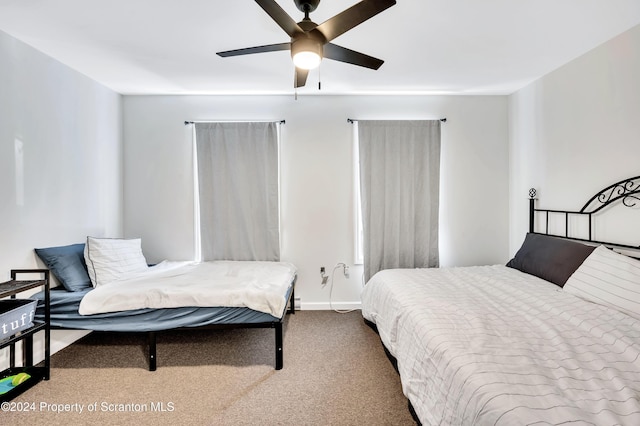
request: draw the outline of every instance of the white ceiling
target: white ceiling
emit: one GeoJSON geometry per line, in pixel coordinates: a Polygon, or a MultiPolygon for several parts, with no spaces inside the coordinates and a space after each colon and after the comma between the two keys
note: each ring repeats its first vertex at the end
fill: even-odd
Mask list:
{"type": "MultiPolygon", "coordinates": [[[[382,93],[405,94],[508,94],[640,23],[640,0],[398,0],[397,4],[337,38],[336,44],[385,60],[381,68],[376,71],[325,59],[320,67],[322,90],[318,90],[318,71],[312,71],[305,87],[298,89],[298,94],[361,94],[382,93]]],[[[114,90],[123,94],[293,94],[293,68],[288,51],[222,58],[214,52],[289,41],[288,36],[253,0],[0,0],[0,29],[114,90]]],[[[357,2],[353,0],[323,0],[310,18],[319,24],[357,2]]],[[[291,0],[276,0],[296,22],[303,17],[291,0]]]]}

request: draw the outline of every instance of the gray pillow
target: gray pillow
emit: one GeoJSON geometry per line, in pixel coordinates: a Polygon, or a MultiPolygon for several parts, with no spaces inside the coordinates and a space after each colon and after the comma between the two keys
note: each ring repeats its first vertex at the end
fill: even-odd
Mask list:
{"type": "Polygon", "coordinates": [[[541,234],[528,233],[522,246],[513,258],[505,265],[546,280],[562,287],[573,273],[593,251],[595,247],[569,240],[541,234]]]}
{"type": "Polygon", "coordinates": [[[73,244],[73,245],[35,249],[36,253],[62,285],[69,291],[78,291],[92,287],[84,259],[84,243],[73,244]]]}

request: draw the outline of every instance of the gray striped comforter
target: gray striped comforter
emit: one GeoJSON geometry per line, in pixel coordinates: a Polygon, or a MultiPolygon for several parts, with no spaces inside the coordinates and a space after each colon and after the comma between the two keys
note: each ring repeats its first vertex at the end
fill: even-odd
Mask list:
{"type": "Polygon", "coordinates": [[[430,425],[640,425],[640,321],[613,309],[587,302],[546,281],[504,266],[483,266],[458,268],[385,270],[378,273],[367,283],[362,295],[362,315],[376,324],[383,343],[397,360],[404,393],[410,401],[422,423],[430,425]]]}

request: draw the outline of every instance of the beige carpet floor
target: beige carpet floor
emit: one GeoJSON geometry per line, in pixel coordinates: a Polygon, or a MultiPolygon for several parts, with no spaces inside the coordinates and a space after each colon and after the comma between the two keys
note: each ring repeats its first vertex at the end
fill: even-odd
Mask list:
{"type": "Polygon", "coordinates": [[[415,425],[402,392],[399,377],[387,357],[376,333],[364,323],[359,311],[343,314],[326,311],[299,311],[286,318],[284,333],[284,369],[274,371],[274,332],[270,329],[250,329],[164,332],[158,335],[158,371],[147,372],[146,335],[108,333],[93,333],[52,356],[51,380],[40,383],[13,401],[14,407],[26,410],[0,413],[1,424],[10,425],[236,425],[415,425]]]}

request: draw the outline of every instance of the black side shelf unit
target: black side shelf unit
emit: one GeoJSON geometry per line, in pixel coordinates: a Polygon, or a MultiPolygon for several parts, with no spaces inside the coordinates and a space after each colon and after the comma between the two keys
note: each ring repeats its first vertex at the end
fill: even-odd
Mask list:
{"type": "Polygon", "coordinates": [[[24,372],[30,375],[30,378],[0,396],[0,402],[10,401],[38,383],[42,380],[49,380],[50,372],[50,292],[49,269],[19,269],[11,271],[11,280],[0,284],[0,300],[8,297],[15,299],[17,294],[33,288],[43,287],[45,298],[45,321],[34,321],[32,326],[0,341],[0,350],[9,346],[9,367],[0,373],[0,379],[15,375],[24,372]],[[40,331],[44,331],[44,360],[43,365],[34,366],[33,358],[33,336],[40,331]],[[22,365],[16,367],[16,355],[15,344],[22,341],[23,356],[22,365]],[[42,279],[32,280],[17,280],[18,275],[39,274],[42,279]]]}

